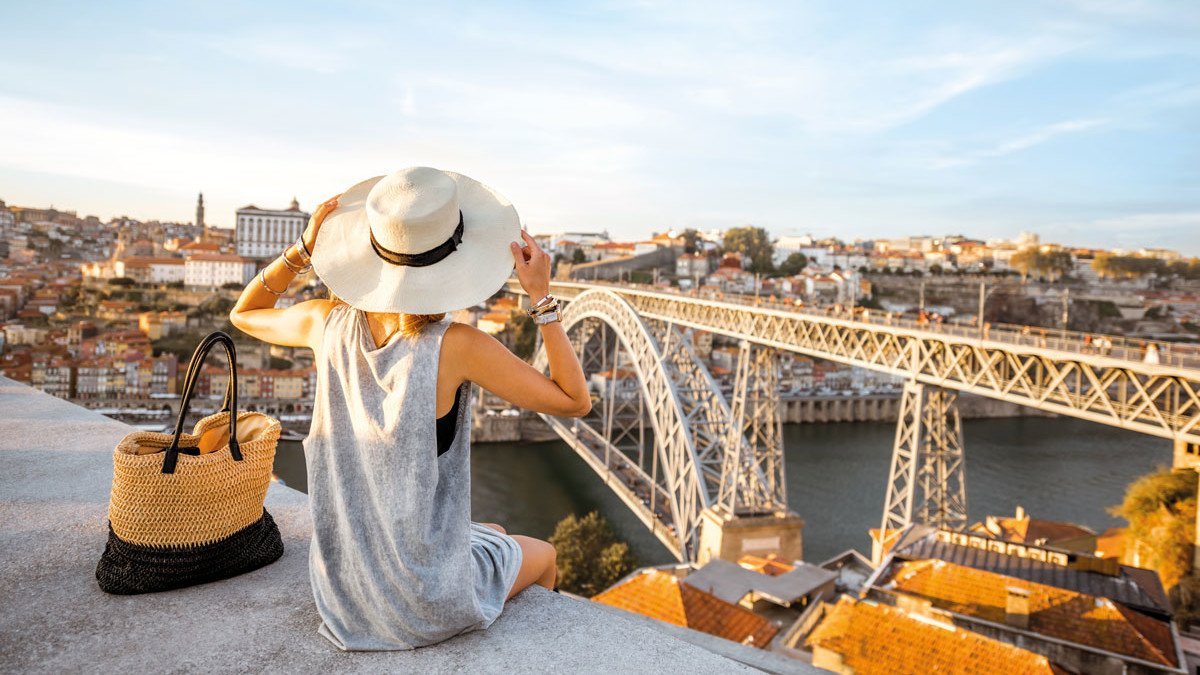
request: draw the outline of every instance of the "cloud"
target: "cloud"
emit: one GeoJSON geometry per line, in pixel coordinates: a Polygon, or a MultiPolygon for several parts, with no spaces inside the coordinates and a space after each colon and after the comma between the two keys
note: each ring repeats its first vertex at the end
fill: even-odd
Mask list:
{"type": "Polygon", "coordinates": [[[999,143],[987,148],[955,156],[939,156],[927,161],[926,165],[933,169],[946,169],[967,166],[989,158],[996,158],[1023,151],[1048,142],[1063,135],[1078,133],[1100,128],[1110,123],[1108,119],[1086,119],[1068,120],[1047,125],[1024,135],[999,143]]]}

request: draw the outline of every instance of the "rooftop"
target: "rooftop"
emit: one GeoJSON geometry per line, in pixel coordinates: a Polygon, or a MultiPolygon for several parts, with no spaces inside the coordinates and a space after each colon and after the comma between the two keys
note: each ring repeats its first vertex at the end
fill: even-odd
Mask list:
{"type": "Polygon", "coordinates": [[[1165,618],[1171,614],[1170,603],[1155,572],[1122,565],[1114,565],[1116,574],[1106,574],[1071,566],[1077,561],[1085,561],[1088,557],[1074,552],[1064,551],[1059,553],[1070,562],[1065,566],[1042,560],[969,546],[964,546],[942,540],[934,528],[923,526],[916,526],[899,533],[900,537],[891,549],[896,557],[905,560],[937,559],[960,565],[1098,597],[1108,598],[1125,605],[1157,614],[1165,618]]]}
{"type": "Polygon", "coordinates": [[[135,596],[109,596],[98,589],[93,572],[104,546],[113,447],[132,428],[0,376],[0,459],[0,568],[6,577],[0,595],[0,672],[108,672],[265,671],[546,672],[677,670],[704,674],[749,671],[746,667],[659,631],[647,623],[615,615],[596,606],[535,588],[518,595],[492,627],[412,652],[340,652],[316,632],[319,624],[308,580],[307,549],[311,528],[306,495],[272,483],[265,503],[284,535],[285,554],[277,563],[236,578],[172,592],[135,596]]]}
{"type": "Polygon", "coordinates": [[[1028,631],[1168,666],[1176,666],[1175,645],[1169,623],[1151,617],[1103,598],[974,569],[937,560],[903,561],[891,568],[878,585],[882,588],[927,599],[937,608],[999,624],[1005,623],[1008,588],[1017,588],[1028,592],[1028,631]]]}
{"type": "Polygon", "coordinates": [[[738,643],[761,647],[765,647],[780,629],[769,621],[742,607],[731,603],[681,581],[674,575],[655,569],[648,569],[634,575],[594,597],[594,601],[678,626],[690,628],[738,643]]]}
{"type": "Polygon", "coordinates": [[[814,665],[831,669],[835,665],[820,651],[825,650],[840,657],[840,666],[850,668],[858,675],[928,672],[990,675],[997,672],[997,664],[1004,664],[1003,671],[1008,675],[1051,673],[1057,672],[1045,657],[950,625],[912,617],[900,610],[843,596],[808,639],[806,644],[814,649],[814,665]]]}

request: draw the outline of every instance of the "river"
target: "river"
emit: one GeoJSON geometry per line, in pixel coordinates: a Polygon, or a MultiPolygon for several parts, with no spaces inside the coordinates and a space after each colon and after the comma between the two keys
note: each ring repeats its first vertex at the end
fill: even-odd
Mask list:
{"type": "MultiPolygon", "coordinates": [[[[1075,522],[1100,531],[1123,522],[1107,514],[1107,508],[1120,502],[1128,482],[1160,466],[1171,466],[1172,452],[1170,441],[1078,420],[1031,417],[964,421],[968,502],[972,523],[989,514],[1011,514],[1018,503],[1035,517],[1075,522]]],[[[870,554],[868,528],[879,527],[895,425],[879,423],[848,423],[840,424],[784,425],[789,504],[804,520],[804,558],[817,563],[851,547],[870,554]]],[[[547,539],[558,520],[571,513],[582,514],[594,509],[605,515],[642,565],[672,562],[672,557],[564,442],[539,443],[491,443],[472,446],[472,487],[474,519],[501,523],[511,531],[547,539]]],[[[298,442],[282,442],[276,456],[276,473],[286,484],[304,490],[306,486],[303,450],[298,442]]]]}

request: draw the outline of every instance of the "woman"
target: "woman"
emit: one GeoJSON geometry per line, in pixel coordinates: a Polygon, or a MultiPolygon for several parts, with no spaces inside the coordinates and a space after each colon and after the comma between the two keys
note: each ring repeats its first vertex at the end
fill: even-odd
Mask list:
{"type": "Polygon", "coordinates": [[[459,174],[419,167],[364,181],[318,207],[303,235],[249,283],[229,317],[237,328],[268,343],[313,349],[318,375],[312,426],[304,444],[314,528],[308,567],[322,626],[318,631],[342,650],[409,650],[492,624],[505,601],[532,584],[555,587],[555,549],[546,542],[470,521],[469,446],[472,382],[519,407],[559,416],[584,416],[591,408],[584,374],[558,318],[556,301],[549,293],[550,258],[520,226],[514,207],[488,187],[459,174]],[[498,291],[514,269],[530,299],[549,362],[549,378],[531,367],[492,337],[471,326],[446,320],[445,312],[477,305],[498,291]],[[281,310],[273,307],[296,275],[310,265],[330,290],[331,299],[305,301],[281,310]]]}

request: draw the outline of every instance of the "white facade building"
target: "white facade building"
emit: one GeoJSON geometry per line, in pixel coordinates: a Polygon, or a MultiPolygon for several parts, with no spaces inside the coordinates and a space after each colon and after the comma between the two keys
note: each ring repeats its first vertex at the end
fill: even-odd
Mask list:
{"type": "Polygon", "coordinates": [[[187,257],[185,265],[185,285],[191,287],[218,288],[228,283],[246,284],[257,271],[256,262],[241,256],[211,253],[200,253],[187,257]]]}
{"type": "Polygon", "coordinates": [[[264,260],[276,257],[289,245],[295,242],[307,225],[310,214],[300,210],[298,201],[294,199],[287,210],[273,210],[261,209],[253,205],[244,207],[236,211],[236,253],[240,256],[257,260],[264,260]]]}

